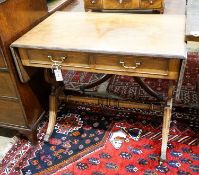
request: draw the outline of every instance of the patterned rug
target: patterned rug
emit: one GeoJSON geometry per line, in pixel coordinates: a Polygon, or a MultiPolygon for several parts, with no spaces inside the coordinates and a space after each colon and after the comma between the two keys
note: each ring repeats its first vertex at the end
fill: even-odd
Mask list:
{"type": "MultiPolygon", "coordinates": [[[[90,174],[95,175],[116,174],[120,175],[141,174],[147,175],[166,174],[174,175],[175,174],[182,174],[180,175],[189,174],[197,174],[199,171],[199,153],[198,148],[193,146],[192,147],[185,145],[177,143],[172,143],[168,145],[167,161],[163,165],[159,165],[159,161],[160,149],[161,142],[159,141],[143,138],[139,141],[135,141],[129,137],[126,142],[126,140],[120,143],[122,144],[119,149],[115,149],[111,143],[108,138],[103,148],[92,153],[84,157],[80,160],[71,164],[56,173],[60,175],[73,174],[77,174],[88,175],[90,174]]],[[[109,132],[112,133],[121,132],[120,128],[121,124],[123,128],[125,125],[127,128],[132,126],[126,123],[115,123],[114,128],[109,132]]]]}
{"type": "Polygon", "coordinates": [[[42,122],[38,128],[38,144],[34,146],[25,140],[19,140],[6,155],[2,162],[0,174],[5,175],[9,174],[14,175],[24,174],[28,175],[33,174],[60,174],[64,175],[81,174],[87,175],[92,174],[96,175],[111,174],[144,174],[148,175],[161,174],[177,174],[181,175],[188,174],[198,174],[199,170],[199,150],[196,144],[199,131],[198,110],[187,111],[189,110],[174,109],[172,119],[168,146],[169,150],[167,154],[168,160],[162,166],[158,166],[159,160],[161,140],[161,125],[162,121],[161,112],[148,113],[145,111],[140,111],[129,109],[118,109],[110,107],[101,107],[89,105],[75,105],[73,104],[66,106],[64,104],[60,106],[58,114],[57,123],[49,143],[44,143],[43,139],[47,126],[47,118],[42,122]],[[121,130],[121,127],[132,128],[139,128],[143,130],[140,141],[134,141],[127,135],[125,139],[119,138],[121,145],[120,149],[115,149],[109,139],[116,131],[121,130]]]}
{"type": "MultiPolygon", "coordinates": [[[[120,97],[127,100],[140,101],[144,102],[149,101],[147,102],[152,102],[156,101],[156,99],[147,94],[139,85],[134,79],[133,77],[115,75],[108,81],[107,86],[103,87],[105,92],[111,95],[120,97]]],[[[198,108],[199,102],[198,95],[196,91],[196,80],[199,73],[199,54],[196,52],[189,52],[187,62],[183,83],[180,96],[181,101],[174,101],[174,105],[188,106],[193,108],[198,108]]],[[[87,72],[73,71],[68,71],[64,70],[63,73],[65,89],[72,90],[79,90],[80,86],[89,84],[95,82],[101,78],[104,74],[91,73],[87,72]]],[[[168,80],[146,78],[142,78],[146,84],[158,93],[164,96],[166,96],[168,89],[168,80]]],[[[99,90],[99,87],[100,86],[85,90],[91,92],[95,92],[99,90]]]]}
{"type": "MultiPolygon", "coordinates": [[[[36,174],[42,174],[83,175],[113,175],[140,174],[148,175],[165,174],[192,175],[199,173],[199,150],[196,145],[199,135],[199,110],[196,108],[180,107],[174,106],[172,115],[167,156],[167,161],[161,166],[159,166],[159,161],[161,141],[162,117],[162,112],[156,111],[146,111],[138,109],[126,109],[103,106],[95,106],[83,104],[68,104],[67,106],[61,105],[58,113],[57,122],[52,136],[49,143],[44,143],[43,139],[47,128],[47,122],[48,116],[41,122],[38,128],[38,144],[34,146],[29,142],[25,140],[20,140],[12,147],[4,158],[0,167],[0,175],[18,175],[23,174],[27,175],[36,174]],[[135,141],[128,136],[122,127],[127,129],[132,128],[138,128],[143,130],[139,141],[135,141]],[[114,144],[118,144],[117,150],[114,144]],[[112,140],[112,139],[114,135],[118,135],[112,140]]],[[[134,81],[132,77],[124,76],[115,76],[109,81],[108,92],[127,99],[150,100],[150,98],[134,81]]],[[[189,53],[188,68],[186,72],[181,95],[183,104],[192,105],[198,105],[197,95],[195,91],[196,76],[198,72],[198,54],[189,53]]],[[[67,71],[64,74],[64,81],[66,89],[79,89],[79,85],[93,83],[103,75],[79,72],[67,71]]],[[[150,79],[145,79],[145,82],[161,93],[166,91],[167,81],[161,80],[154,81],[150,79]]],[[[93,87],[92,91],[98,90],[93,87]]]]}
{"type": "MultiPolygon", "coordinates": [[[[62,72],[64,81],[63,81],[65,88],[65,89],[72,90],[79,90],[81,85],[82,86],[87,85],[95,82],[101,78],[104,74],[93,73],[87,72],[77,71],[69,70],[71,71],[63,70],[62,72]]],[[[96,91],[97,89],[97,87],[92,87],[94,88],[89,89],[89,91],[96,91]]]]}

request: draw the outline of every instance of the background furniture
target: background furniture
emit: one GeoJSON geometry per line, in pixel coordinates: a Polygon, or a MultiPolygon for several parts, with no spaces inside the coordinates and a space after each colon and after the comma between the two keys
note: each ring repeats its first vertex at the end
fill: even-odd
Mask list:
{"type": "Polygon", "coordinates": [[[95,11],[108,10],[126,10],[124,11],[131,10],[148,10],[157,11],[161,13],[163,13],[164,5],[164,1],[162,0],[84,0],[85,4],[84,6],[85,6],[86,11],[91,10],[95,11]]]}
{"type": "MultiPolygon", "coordinates": [[[[16,69],[19,69],[19,67],[16,68],[13,61],[9,47],[11,43],[34,26],[40,22],[48,16],[57,10],[64,7],[73,0],[55,0],[51,3],[48,3],[47,0],[0,0],[0,68],[0,126],[15,129],[26,135],[32,142],[36,142],[36,134],[35,130],[40,119],[44,113],[44,105],[48,102],[45,100],[48,93],[48,91],[41,88],[41,86],[47,86],[42,82],[43,78],[38,78],[43,76],[43,72],[39,70],[32,78],[31,76],[31,81],[24,84],[20,82],[16,69]],[[43,106],[40,104],[44,104],[43,106]]],[[[21,67],[25,73],[27,71],[33,71],[31,70],[26,70],[21,67]]]]}
{"type": "Polygon", "coordinates": [[[44,110],[40,103],[39,99],[42,100],[42,92],[38,92],[37,82],[41,81],[35,77],[29,82],[23,85],[19,80],[18,75],[13,61],[9,47],[11,43],[32,27],[37,24],[43,19],[47,16],[47,8],[45,0],[7,0],[0,3],[0,68],[0,127],[7,127],[18,130],[22,133],[26,135],[30,140],[34,141],[36,135],[34,132],[38,123],[44,112],[44,110]]]}

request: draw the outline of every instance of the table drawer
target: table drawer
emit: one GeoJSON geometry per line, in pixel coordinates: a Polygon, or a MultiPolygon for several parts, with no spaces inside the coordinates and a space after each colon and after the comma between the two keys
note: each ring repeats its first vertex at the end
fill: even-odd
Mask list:
{"type": "Polygon", "coordinates": [[[0,49],[0,68],[5,68],[6,66],[5,60],[1,47],[0,49]]]}
{"type": "Polygon", "coordinates": [[[141,0],[141,8],[144,9],[159,9],[163,7],[163,3],[162,0],[141,0]]]}
{"type": "Polygon", "coordinates": [[[103,8],[106,9],[135,9],[139,8],[139,1],[141,0],[103,0],[103,8]]]}
{"type": "Polygon", "coordinates": [[[35,66],[44,67],[41,65],[52,65],[54,61],[57,61],[62,62],[62,66],[65,67],[71,67],[88,68],[90,64],[89,57],[89,55],[85,53],[69,52],[62,51],[38,50],[30,49],[24,50],[26,49],[20,49],[19,52],[21,56],[23,64],[29,66],[35,66]]]}
{"type": "Polygon", "coordinates": [[[163,77],[161,78],[175,79],[178,77],[178,73],[180,64],[179,60],[175,59],[171,59],[151,58],[144,57],[128,56],[120,56],[114,55],[110,56],[102,55],[96,55],[95,57],[96,69],[99,70],[106,70],[113,71],[124,72],[130,75],[146,77],[156,77],[158,78],[163,77]]]}
{"type": "Polygon", "coordinates": [[[163,9],[163,0],[84,0],[85,9],[102,10],[123,10],[127,9],[131,10],[136,9],[140,9],[144,10],[151,9],[163,9]]]}
{"type": "Polygon", "coordinates": [[[14,85],[12,81],[9,73],[7,72],[0,72],[0,96],[3,97],[1,96],[6,97],[17,97],[16,91],[15,90],[14,85]]]}
{"type": "Polygon", "coordinates": [[[148,77],[153,78],[174,79],[174,80],[178,78],[178,74],[180,66],[180,60],[178,59],[159,58],[131,56],[124,56],[108,54],[95,54],[71,52],[59,51],[32,49],[19,49],[20,56],[22,60],[23,65],[28,66],[36,67],[51,68],[54,61],[62,61],[62,57],[66,57],[65,58],[62,63],[62,69],[71,69],[81,71],[86,71],[102,73],[117,74],[133,76],[148,77]]]}
{"type": "Polygon", "coordinates": [[[0,122],[4,124],[11,124],[16,125],[25,126],[25,122],[23,112],[19,103],[15,101],[9,100],[0,99],[0,122]]]}

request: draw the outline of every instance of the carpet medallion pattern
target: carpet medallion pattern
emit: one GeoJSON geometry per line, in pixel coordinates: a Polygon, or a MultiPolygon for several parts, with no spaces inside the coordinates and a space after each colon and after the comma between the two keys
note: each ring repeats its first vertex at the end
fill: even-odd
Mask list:
{"type": "MultiPolygon", "coordinates": [[[[173,143],[168,145],[167,161],[163,165],[159,165],[160,145],[161,145],[160,141],[148,139],[144,138],[137,142],[129,138],[129,142],[123,142],[121,148],[117,150],[113,148],[110,142],[107,140],[104,147],[91,155],[86,156],[82,159],[66,167],[58,172],[59,175],[74,174],[102,175],[109,174],[125,175],[136,174],[152,175],[159,174],[171,174],[169,175],[177,174],[182,175],[187,174],[197,174],[199,166],[199,154],[194,154],[198,152],[198,148],[195,146],[190,147],[186,145],[173,143]]],[[[111,132],[118,130],[118,125],[121,125],[121,123],[116,123],[113,128],[111,132]]],[[[125,124],[126,128],[131,127],[131,125],[125,124]]]]}
{"type": "MultiPolygon", "coordinates": [[[[62,104],[58,113],[58,119],[52,136],[49,143],[44,143],[43,139],[47,126],[47,120],[45,119],[38,128],[38,144],[34,146],[25,140],[19,140],[8,153],[4,159],[1,167],[0,174],[5,175],[11,174],[12,175],[24,174],[28,175],[35,174],[60,174],[64,175],[68,174],[79,174],[86,175],[92,174],[96,175],[111,174],[119,174],[123,175],[130,174],[177,174],[181,175],[188,174],[197,174],[199,171],[199,150],[196,145],[198,134],[198,126],[188,122],[180,120],[174,115],[172,120],[168,146],[169,150],[167,154],[168,161],[159,167],[159,161],[161,141],[161,131],[162,117],[145,113],[141,113],[133,110],[116,110],[110,107],[98,107],[90,105],[71,105],[66,106],[62,104]],[[127,134],[126,139],[118,138],[122,147],[116,149],[110,141],[110,135],[122,128],[139,128],[143,130],[139,141],[132,140],[127,134]]],[[[193,116],[187,111],[186,115],[189,119],[193,116]]],[[[176,108],[175,114],[180,113],[176,108]]],[[[198,122],[196,119],[193,123],[198,122]]]]}

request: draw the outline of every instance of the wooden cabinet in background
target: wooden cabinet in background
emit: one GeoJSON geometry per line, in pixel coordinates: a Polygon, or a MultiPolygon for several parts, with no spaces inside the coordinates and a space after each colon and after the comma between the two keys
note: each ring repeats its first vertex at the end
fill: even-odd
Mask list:
{"type": "Polygon", "coordinates": [[[5,57],[4,57],[2,49],[0,47],[0,69],[6,68],[5,57]]]}
{"type": "Polygon", "coordinates": [[[86,11],[89,10],[97,11],[104,10],[153,10],[158,11],[161,13],[163,13],[163,1],[165,0],[84,0],[84,6],[86,11]]]}
{"type": "MultiPolygon", "coordinates": [[[[43,81],[34,76],[29,82],[25,83],[21,83],[16,70],[10,50],[10,44],[41,21],[48,16],[48,10],[46,0],[6,0],[4,1],[0,1],[0,127],[6,127],[18,130],[22,133],[26,135],[31,141],[35,141],[36,135],[35,131],[38,123],[44,113],[44,109],[41,103],[43,98],[45,94],[42,91],[41,87],[39,87],[43,81]]],[[[38,70],[38,74],[43,73],[38,70]]],[[[43,77],[41,74],[39,77],[43,77]]]]}

